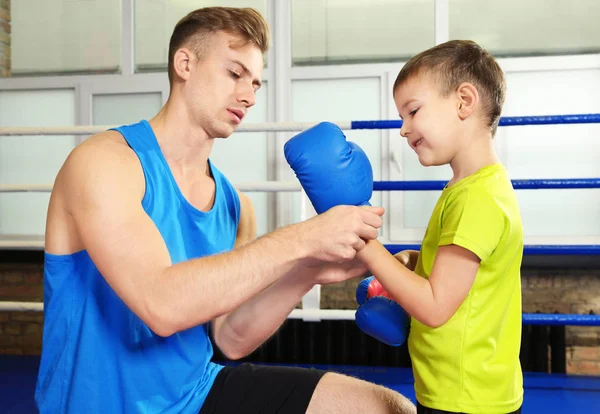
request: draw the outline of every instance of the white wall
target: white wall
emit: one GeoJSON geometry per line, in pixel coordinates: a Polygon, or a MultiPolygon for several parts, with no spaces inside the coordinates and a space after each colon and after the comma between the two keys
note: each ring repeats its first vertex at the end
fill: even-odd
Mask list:
{"type": "MultiPolygon", "coordinates": [[[[434,44],[434,0],[293,0],[292,5],[292,56],[298,62],[333,60],[381,59],[410,56],[434,44]]],[[[44,72],[113,70],[121,65],[121,0],[20,0],[11,2],[13,72],[44,72]]],[[[522,54],[533,50],[539,53],[587,49],[600,50],[600,3],[596,0],[504,0],[449,0],[450,38],[472,38],[494,52],[522,54]]],[[[165,66],[168,58],[168,43],[173,27],[179,19],[193,9],[214,5],[254,7],[267,17],[267,0],[135,0],[135,65],[142,68],[165,66]]]]}
{"type": "Polygon", "coordinates": [[[37,72],[90,71],[114,71],[119,68],[121,57],[121,0],[86,1],[82,0],[12,0],[11,5],[11,47],[12,69],[14,74],[37,72]]]}
{"type": "MultiPolygon", "coordinates": [[[[79,120],[84,123],[117,123],[133,121],[156,110],[160,102],[157,93],[164,93],[166,72],[159,79],[148,74],[129,77],[100,78],[96,76],[58,78],[0,79],[0,125],[70,125],[79,120]],[[49,92],[58,84],[72,86],[67,99],[64,91],[49,92]],[[39,91],[40,85],[51,90],[39,91]]],[[[396,119],[397,115],[391,97],[391,85],[401,66],[400,62],[382,65],[377,64],[290,68],[291,78],[276,83],[270,71],[265,71],[267,87],[262,90],[247,122],[273,121],[275,111],[290,114],[290,120],[317,122],[321,120],[396,119]],[[273,100],[288,94],[290,105],[273,100]]],[[[395,2],[379,0],[388,13],[372,17],[362,1],[293,1],[294,11],[302,4],[295,19],[305,30],[291,29],[298,57],[328,57],[389,53],[399,50],[417,51],[425,47],[426,34],[405,29],[432,6],[434,1],[403,0],[395,2]],[[361,24],[342,25],[343,21],[354,22],[357,13],[365,17],[361,24]],[[320,12],[329,14],[326,31],[320,12]],[[318,41],[317,33],[325,33],[328,41],[318,41]],[[401,34],[395,38],[391,35],[394,28],[401,34]]],[[[569,7],[528,8],[511,0],[505,10],[494,10],[494,24],[471,19],[496,5],[481,0],[481,11],[469,0],[450,0],[452,26],[470,30],[486,45],[509,47],[542,42],[551,47],[577,44],[587,47],[599,46],[600,36],[594,36],[600,16],[596,1],[577,2],[569,7]],[[527,14],[546,17],[534,25],[530,18],[528,30],[538,33],[540,26],[551,27],[542,38],[532,33],[508,34],[498,26],[507,27],[527,14]],[[501,36],[484,36],[494,28],[501,36]],[[580,39],[576,27],[588,34],[580,39]],[[465,7],[459,14],[451,7],[465,7]],[[591,7],[583,14],[581,4],[591,7]]],[[[504,115],[600,113],[600,59],[576,57],[537,59],[500,59],[507,72],[508,92],[504,115]]],[[[513,179],[600,177],[600,125],[549,125],[544,127],[501,127],[494,142],[513,179]]],[[[600,243],[600,190],[518,190],[528,243],[600,243]]],[[[78,56],[78,48],[65,49],[64,38],[78,36],[81,43],[99,42],[97,36],[111,37],[108,23],[102,31],[61,34],[66,28],[30,16],[23,10],[44,3],[25,0],[13,3],[13,27],[21,21],[31,33],[35,27],[54,27],[54,32],[48,30],[42,47],[39,40],[14,29],[13,58],[24,69],[89,67],[91,62],[78,56]],[[71,58],[53,59],[55,52],[68,50],[71,58]],[[25,65],[25,44],[36,51],[25,65]],[[39,59],[42,49],[49,59],[39,59]],[[26,36],[21,44],[16,40],[19,36],[26,36]]],[[[33,139],[0,137],[0,184],[49,182],[69,149],[74,145],[73,137],[33,139]]],[[[448,167],[422,168],[396,129],[383,131],[349,131],[347,136],[367,150],[377,180],[445,180],[451,176],[448,167]]],[[[269,170],[287,164],[281,152],[271,157],[267,135],[241,133],[215,146],[213,159],[233,182],[267,180],[269,170]]],[[[166,62],[165,45],[170,28],[186,11],[212,2],[175,1],[155,0],[136,0],[137,62],[152,65],[166,62]]],[[[375,192],[372,202],[386,206],[388,221],[383,234],[384,239],[399,243],[420,241],[438,192],[375,192]]],[[[1,194],[0,233],[40,234],[44,229],[46,195],[40,195],[34,211],[24,207],[25,198],[39,195],[1,194]]],[[[251,193],[259,220],[259,234],[267,231],[274,213],[266,194],[251,193]]],[[[91,7],[99,1],[54,1],[64,7],[91,7]]],[[[266,0],[241,0],[235,4],[266,8],[266,0]]],[[[99,64],[115,64],[101,55],[92,57],[99,64]]],[[[99,21],[113,21],[99,11],[99,21]]],[[[297,208],[293,212],[292,222],[300,216],[297,208]]],[[[120,11],[114,23],[119,27],[120,11]]]]}
{"type": "MultiPolygon", "coordinates": [[[[0,185],[52,184],[61,166],[68,154],[77,144],[74,136],[19,136],[17,137],[0,137],[0,185]]],[[[62,90],[24,91],[0,91],[0,126],[53,126],[74,125],[76,117],[75,95],[73,90],[64,89],[62,90]]],[[[0,193],[0,234],[28,235],[32,234],[39,235],[45,232],[45,219],[50,193],[0,193]]]]}

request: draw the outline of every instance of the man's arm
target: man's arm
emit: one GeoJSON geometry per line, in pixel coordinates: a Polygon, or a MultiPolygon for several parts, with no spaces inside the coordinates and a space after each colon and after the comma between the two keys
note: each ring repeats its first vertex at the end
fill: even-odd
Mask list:
{"type": "Polygon", "coordinates": [[[101,141],[79,146],[65,165],[64,181],[69,209],[84,245],[92,259],[107,282],[132,310],[158,335],[166,336],[210,320],[233,309],[270,284],[297,264],[301,256],[306,254],[299,245],[297,254],[284,246],[292,241],[292,236],[281,230],[276,237],[266,237],[235,251],[180,263],[173,265],[166,246],[158,230],[141,205],[145,184],[139,162],[126,146],[112,141],[101,141]]]}
{"type": "MultiPolygon", "coordinates": [[[[306,293],[316,284],[326,284],[338,282],[363,275],[366,269],[360,260],[356,259],[342,264],[324,264],[316,266],[295,267],[289,271],[279,280],[229,314],[218,317],[213,323],[213,337],[221,352],[231,359],[238,359],[250,354],[270,337],[281,325],[306,293]]],[[[247,197],[240,195],[242,210],[236,246],[241,246],[253,240],[256,236],[256,229],[254,213],[251,202],[247,197]]]]}
{"type": "MultiPolygon", "coordinates": [[[[239,359],[251,353],[272,335],[278,329],[305,294],[311,289],[314,284],[309,276],[304,278],[300,273],[305,270],[294,269],[259,294],[230,313],[217,317],[212,324],[214,341],[219,348],[229,359],[239,359]]],[[[243,246],[256,238],[256,218],[251,200],[239,192],[241,211],[236,242],[236,248],[243,246]]]]}
{"type": "Polygon", "coordinates": [[[479,258],[472,252],[457,245],[442,246],[438,248],[431,274],[429,279],[423,278],[408,269],[396,258],[391,255],[383,246],[370,243],[374,248],[369,248],[369,255],[363,254],[361,258],[375,277],[395,301],[414,318],[426,325],[432,327],[438,327],[446,323],[458,309],[466,297],[475,279],[480,263],[479,258]]]}
{"type": "Polygon", "coordinates": [[[292,225],[262,237],[230,252],[187,261],[172,265],[167,248],[157,228],[143,209],[141,203],[145,189],[144,177],[137,157],[127,145],[117,141],[118,133],[110,131],[99,137],[91,138],[75,149],[61,170],[60,190],[64,193],[67,210],[82,244],[109,285],[131,310],[135,313],[158,335],[165,336],[199,325],[231,311],[296,267],[311,262],[344,260],[344,256],[353,257],[353,244],[358,244],[361,238],[374,238],[381,223],[377,209],[343,209],[312,221],[292,225]]]}

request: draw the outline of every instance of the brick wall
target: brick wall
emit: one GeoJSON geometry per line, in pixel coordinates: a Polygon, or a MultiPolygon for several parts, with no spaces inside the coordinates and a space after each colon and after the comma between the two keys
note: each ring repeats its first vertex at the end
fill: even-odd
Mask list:
{"type": "Polygon", "coordinates": [[[11,76],[11,43],[10,4],[10,0],[0,0],[0,77],[7,77],[11,76]]]}
{"type": "MultiPolygon", "coordinates": [[[[39,355],[41,351],[41,344],[43,321],[43,314],[39,312],[0,312],[0,354],[33,355],[39,355]]],[[[0,264],[0,301],[17,301],[38,302],[43,301],[43,268],[41,264],[36,265],[30,264],[0,264]]]]}
{"type": "MultiPolygon", "coordinates": [[[[527,313],[589,313],[600,314],[600,270],[570,269],[566,270],[524,269],[522,274],[523,302],[523,311],[527,313]]],[[[42,313],[12,312],[0,312],[0,354],[27,354],[38,355],[41,350],[41,344],[43,317],[42,313]]],[[[0,301],[43,301],[42,264],[0,264],[0,301]]],[[[573,374],[600,375],[600,327],[567,327],[567,356],[567,372],[573,374]]],[[[355,309],[355,288],[360,280],[356,279],[348,282],[322,287],[322,307],[326,309],[355,309]]]]}

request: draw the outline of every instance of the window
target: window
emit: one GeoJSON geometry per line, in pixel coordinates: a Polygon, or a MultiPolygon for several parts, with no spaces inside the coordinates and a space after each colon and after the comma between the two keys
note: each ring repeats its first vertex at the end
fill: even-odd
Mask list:
{"type": "Polygon", "coordinates": [[[162,104],[160,91],[152,93],[105,94],[93,95],[93,125],[118,125],[135,123],[143,119],[149,119],[156,115],[161,108],[162,104]]]}
{"type": "MultiPolygon", "coordinates": [[[[312,122],[316,123],[327,120],[334,122],[339,121],[380,119],[380,106],[381,101],[380,82],[379,78],[362,78],[355,79],[293,80],[292,85],[292,116],[294,122],[312,122]],[[348,102],[353,102],[349,106],[348,102]]],[[[355,130],[344,132],[348,140],[356,143],[364,150],[372,165],[374,180],[381,180],[381,130],[355,130]]],[[[294,192],[292,198],[293,223],[300,220],[300,193],[294,192]]],[[[370,201],[372,205],[381,206],[382,201],[381,192],[374,192],[370,201]]]]}
{"type": "Polygon", "coordinates": [[[293,65],[315,65],[362,62],[397,61],[405,59],[421,51],[434,45],[434,4],[432,0],[292,0],[292,55],[293,65]]]}
{"type": "Polygon", "coordinates": [[[451,39],[470,39],[479,43],[496,56],[520,56],[586,53],[596,53],[600,51],[600,3],[596,0],[561,1],[533,0],[507,0],[503,1],[487,0],[449,0],[449,26],[451,39]]]}
{"type": "Polygon", "coordinates": [[[28,76],[89,73],[115,73],[119,71],[121,62],[121,0],[84,1],[46,0],[14,0],[10,2],[3,1],[0,16],[0,58],[2,76],[28,76]]]}
{"type": "Polygon", "coordinates": [[[170,37],[177,22],[191,11],[199,8],[213,6],[250,7],[254,8],[267,18],[267,0],[230,0],[226,1],[206,0],[136,0],[135,5],[135,62],[136,72],[166,71],[168,63],[168,50],[170,37]]]}
{"type": "MultiPolygon", "coordinates": [[[[2,136],[0,140],[0,185],[29,185],[34,184],[51,185],[64,161],[77,142],[75,136],[2,136]]],[[[73,90],[44,90],[40,91],[0,91],[0,127],[62,126],[75,125],[75,95],[73,90]]],[[[43,235],[45,231],[45,222],[50,193],[0,193],[0,235],[43,235]]]]}

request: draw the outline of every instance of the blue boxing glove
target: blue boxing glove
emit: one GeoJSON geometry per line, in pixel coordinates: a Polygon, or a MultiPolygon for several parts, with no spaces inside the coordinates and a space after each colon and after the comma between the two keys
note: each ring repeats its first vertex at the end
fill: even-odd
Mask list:
{"type": "Polygon", "coordinates": [[[400,346],[404,344],[408,335],[410,324],[410,317],[399,304],[390,298],[389,295],[377,280],[372,275],[359,283],[356,293],[356,299],[359,305],[355,315],[356,323],[360,330],[381,342],[391,346],[400,346]]]}
{"type": "Polygon", "coordinates": [[[284,150],[286,160],[295,173],[317,213],[320,214],[337,205],[352,205],[357,206],[368,205],[373,192],[373,176],[372,167],[367,156],[359,146],[352,142],[347,141],[345,135],[338,126],[329,122],[322,122],[298,134],[286,142],[284,150]]]}

